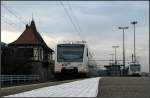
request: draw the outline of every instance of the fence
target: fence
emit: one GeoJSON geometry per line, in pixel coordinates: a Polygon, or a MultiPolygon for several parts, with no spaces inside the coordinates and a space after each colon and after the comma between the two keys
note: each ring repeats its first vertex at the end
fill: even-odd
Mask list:
{"type": "Polygon", "coordinates": [[[31,83],[35,81],[39,81],[40,80],[40,76],[38,75],[0,75],[1,86],[3,87],[7,86],[18,85],[27,83],[31,83]]]}

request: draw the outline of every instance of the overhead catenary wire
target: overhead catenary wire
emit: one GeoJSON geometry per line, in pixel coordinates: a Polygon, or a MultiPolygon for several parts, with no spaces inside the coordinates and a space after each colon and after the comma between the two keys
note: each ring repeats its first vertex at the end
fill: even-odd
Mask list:
{"type": "Polygon", "coordinates": [[[26,25],[26,21],[25,23],[23,18],[22,20],[22,17],[17,15],[16,13],[17,12],[13,10],[13,9],[6,5],[2,3],[3,4],[1,4],[3,8],[4,8],[11,14],[16,17],[19,21],[25,25],[26,25]]]}
{"type": "Polygon", "coordinates": [[[74,22],[72,18],[67,9],[64,5],[62,1],[59,1],[65,12],[73,26],[76,32],[78,32],[78,35],[81,39],[80,32],[78,29],[78,28],[74,22]]]}
{"type": "MultiPolygon", "coordinates": [[[[70,2],[68,0],[67,2],[68,6],[72,16],[75,20],[76,24],[77,28],[78,26],[78,30],[79,32],[78,33],[81,39],[87,42],[86,37],[87,36],[82,37],[81,35],[83,31],[83,28],[82,30],[79,22],[75,14],[70,2]]],[[[94,56],[93,52],[92,55],[94,56]]]]}
{"type": "MultiPolygon", "coordinates": [[[[78,31],[80,32],[78,32],[81,39],[87,42],[86,37],[86,36],[83,37],[81,36],[83,32],[83,28],[82,30],[79,22],[74,12],[73,7],[72,7],[70,2],[68,0],[67,2],[68,6],[72,16],[75,20],[76,24],[77,28],[78,26],[78,31]]],[[[94,55],[93,53],[92,55],[94,55]]]]}
{"type": "MultiPolygon", "coordinates": [[[[82,32],[82,30],[79,24],[78,19],[76,17],[70,3],[69,3],[69,1],[67,3],[69,7],[69,9],[71,13],[71,15],[69,14],[69,12],[66,7],[64,6],[63,2],[61,0],[60,3],[62,7],[64,8],[64,10],[69,19],[69,18],[73,26],[77,33],[78,32],[78,35],[81,41],[82,40],[82,41],[85,40],[85,35],[83,40],[83,37],[81,37],[81,32],[82,32]],[[73,18],[75,19],[76,22],[76,24],[74,23],[73,18]],[[72,17],[71,16],[72,15],[72,17]],[[72,18],[72,17],[74,17],[72,18]]],[[[87,42],[87,40],[86,41],[87,42]]]]}
{"type": "Polygon", "coordinates": [[[6,24],[7,24],[14,29],[14,27],[18,29],[14,24],[4,20],[1,21],[4,22],[6,24]]]}
{"type": "Polygon", "coordinates": [[[79,31],[79,35],[81,36],[80,32],[81,33],[82,32],[81,28],[79,24],[79,22],[75,14],[74,13],[74,12],[69,1],[66,3],[68,3],[69,9],[72,14],[73,18],[74,18],[79,31]]]}
{"type": "Polygon", "coordinates": [[[1,16],[1,20],[4,21],[2,20],[7,20],[7,23],[9,20],[9,23],[17,26],[17,24],[13,22],[13,21],[2,15],[1,16]]]}
{"type": "Polygon", "coordinates": [[[9,23],[9,22],[2,19],[2,23],[3,22],[9,25],[13,26],[13,23],[9,23]]]}
{"type": "MultiPolygon", "coordinates": [[[[87,40],[85,40],[85,35],[83,40],[83,36],[82,38],[81,35],[82,30],[79,24],[79,22],[75,15],[70,3],[68,2],[70,1],[67,2],[69,9],[71,13],[71,15],[70,15],[68,10],[67,9],[64,5],[62,1],[60,1],[61,6],[63,7],[66,14],[70,20],[73,26],[76,31],[77,33],[78,31],[78,35],[81,41],[82,40],[83,41],[84,39],[87,43],[87,40]],[[75,19],[76,24],[74,23],[73,18],[75,19]],[[72,16],[72,17],[71,18],[71,16],[72,16]]],[[[92,55],[93,55],[93,54],[92,53],[92,55]]]]}
{"type": "Polygon", "coordinates": [[[7,17],[1,16],[3,18],[1,19],[3,23],[7,24],[13,28],[13,30],[15,26],[16,29],[20,29],[20,27],[18,25],[11,21],[6,18],[7,17]]]}

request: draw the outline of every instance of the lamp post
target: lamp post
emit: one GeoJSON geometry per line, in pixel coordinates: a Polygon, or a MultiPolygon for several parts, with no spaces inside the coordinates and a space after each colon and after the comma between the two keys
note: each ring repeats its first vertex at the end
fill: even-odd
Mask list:
{"type": "Polygon", "coordinates": [[[125,69],[125,53],[124,40],[124,30],[129,28],[127,27],[118,27],[118,29],[122,29],[123,31],[123,66],[125,69]]]}
{"type": "Polygon", "coordinates": [[[113,46],[111,47],[115,48],[115,64],[117,64],[116,53],[116,48],[120,47],[118,46],[113,46]]]}
{"type": "Polygon", "coordinates": [[[134,21],[130,23],[134,25],[134,65],[136,62],[136,57],[135,44],[135,24],[139,23],[137,21],[134,21]]]}

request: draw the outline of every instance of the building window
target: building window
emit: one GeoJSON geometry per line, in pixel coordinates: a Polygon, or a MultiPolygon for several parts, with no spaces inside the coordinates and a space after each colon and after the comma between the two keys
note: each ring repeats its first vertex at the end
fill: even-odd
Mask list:
{"type": "Polygon", "coordinates": [[[43,60],[43,49],[39,47],[38,48],[34,48],[34,60],[43,60]]]}
{"type": "Polygon", "coordinates": [[[17,53],[18,57],[23,57],[28,58],[33,57],[33,48],[18,48],[18,49],[17,53]]]}

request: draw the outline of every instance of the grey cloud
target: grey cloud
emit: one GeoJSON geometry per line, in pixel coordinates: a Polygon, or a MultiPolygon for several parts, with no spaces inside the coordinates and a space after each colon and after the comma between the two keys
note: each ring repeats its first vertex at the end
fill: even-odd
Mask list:
{"type": "MultiPolygon", "coordinates": [[[[148,51],[147,52],[148,42],[148,22],[149,18],[148,11],[148,3],[146,2],[141,2],[133,1],[129,2],[123,1],[117,2],[119,1],[109,1],[105,2],[93,1],[94,2],[83,1],[79,2],[75,1],[69,1],[73,9],[73,11],[77,19],[82,30],[81,35],[82,39],[88,40],[87,41],[91,49],[95,54],[95,58],[98,58],[105,59],[109,58],[109,53],[113,53],[112,45],[119,45],[120,47],[118,50],[118,57],[122,58],[122,31],[118,29],[118,26],[129,26],[129,29],[125,31],[125,36],[126,56],[128,57],[132,53],[133,45],[133,27],[130,23],[130,21],[136,20],[138,21],[138,25],[136,27],[136,38],[137,49],[139,46],[140,50],[136,52],[140,52],[141,59],[144,55],[147,57],[148,51]]],[[[27,1],[20,2],[16,1],[12,3],[8,2],[5,3],[17,10],[21,15],[25,17],[25,22],[26,20],[28,24],[30,19],[31,21],[32,12],[34,12],[34,19],[38,30],[41,34],[42,35],[47,36],[44,38],[49,39],[47,44],[52,44],[50,39],[53,39],[53,41],[64,40],[72,40],[73,38],[78,41],[78,34],[74,29],[63,8],[60,4],[59,1],[55,1],[51,2],[47,1],[42,2],[32,1],[30,3],[27,1]]],[[[21,26],[20,29],[14,28],[10,28],[8,24],[6,24],[2,23],[2,30],[17,31],[21,32],[25,29],[25,25],[21,24],[19,24],[16,20],[16,24],[21,26]]],[[[142,59],[144,61],[141,61],[142,65],[148,67],[147,63],[143,63],[149,61],[146,59],[142,59]]],[[[63,1],[66,8],[70,8],[68,6],[66,1],[63,1]]],[[[4,12],[2,14],[6,13],[7,14],[9,14],[8,13],[4,12]]],[[[56,46],[54,45],[48,45],[51,46],[56,46]]],[[[77,22],[74,20],[73,18],[74,22],[77,22]]],[[[67,10],[70,11],[69,9],[67,10]]]]}

